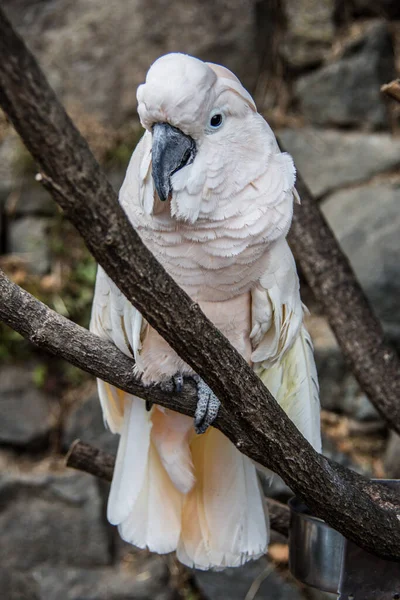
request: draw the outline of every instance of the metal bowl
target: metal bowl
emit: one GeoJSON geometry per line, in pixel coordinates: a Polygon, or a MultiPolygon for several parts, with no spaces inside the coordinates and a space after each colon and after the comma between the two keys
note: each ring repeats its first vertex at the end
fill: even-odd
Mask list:
{"type": "MultiPolygon", "coordinates": [[[[338,594],[341,600],[400,600],[400,564],[396,562],[383,560],[365,551],[345,538],[322,520],[312,515],[308,508],[297,499],[293,497],[289,502],[291,513],[291,524],[289,538],[289,561],[291,573],[299,580],[322,591],[338,594]]],[[[400,480],[373,480],[378,483],[390,486],[400,491],[400,480]]]]}

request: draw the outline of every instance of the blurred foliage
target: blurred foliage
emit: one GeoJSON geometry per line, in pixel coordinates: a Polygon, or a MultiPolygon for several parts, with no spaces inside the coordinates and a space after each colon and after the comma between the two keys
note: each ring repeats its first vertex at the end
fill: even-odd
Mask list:
{"type": "Polygon", "coordinates": [[[53,220],[49,234],[49,240],[54,266],[54,272],[42,279],[42,286],[46,295],[50,294],[50,301],[45,302],[58,312],[85,327],[89,326],[90,313],[97,268],[94,260],[74,226],[61,213],[53,220]]]}
{"type": "MultiPolygon", "coordinates": [[[[89,327],[90,313],[97,268],[94,260],[77,231],[60,211],[51,221],[48,236],[48,242],[50,246],[52,258],[51,269],[49,273],[43,276],[32,274],[27,268],[23,261],[11,255],[1,257],[1,265],[9,277],[19,285],[54,310],[85,327],[89,327]]],[[[31,344],[11,329],[0,323],[0,359],[9,361],[14,360],[20,361],[39,356],[40,362],[36,367],[34,373],[34,382],[39,387],[43,387],[48,374],[47,357],[38,352],[31,344]]],[[[76,386],[81,384],[88,376],[75,367],[65,364],[62,369],[64,383],[76,386]]]]}
{"type": "Polygon", "coordinates": [[[38,388],[43,388],[45,384],[48,371],[48,365],[44,363],[40,363],[34,368],[33,373],[33,381],[34,385],[38,388]]]}
{"type": "Polygon", "coordinates": [[[126,168],[129,162],[130,158],[132,154],[131,146],[125,142],[121,142],[121,143],[110,149],[106,154],[105,158],[107,165],[111,168],[126,168]]]}
{"type": "MultiPolygon", "coordinates": [[[[0,256],[0,265],[11,279],[41,301],[60,314],[85,327],[89,326],[92,300],[97,268],[94,260],[77,231],[60,210],[49,220],[48,243],[51,256],[51,267],[49,272],[43,276],[33,274],[21,258],[13,255],[0,256]]],[[[135,120],[118,130],[111,129],[95,115],[85,113],[80,105],[68,105],[68,113],[89,144],[98,161],[111,174],[125,172],[133,150],[143,134],[143,128],[135,120]]],[[[83,384],[89,376],[75,367],[55,358],[51,358],[38,350],[15,331],[0,323],[0,360],[20,362],[34,358],[37,365],[34,372],[34,383],[39,387],[45,387],[50,379],[57,373],[61,386],[67,385],[76,388],[83,384]]],[[[4,120],[4,135],[15,137],[12,147],[12,169],[17,179],[30,181],[38,170],[37,165],[9,124],[4,120]]]]}
{"type": "Polygon", "coordinates": [[[120,169],[126,169],[130,160],[133,150],[141,138],[144,132],[143,128],[139,124],[135,123],[119,131],[115,134],[114,143],[104,154],[103,165],[107,170],[120,169]]]}
{"type": "Polygon", "coordinates": [[[21,335],[0,321],[0,361],[3,361],[15,356],[22,358],[29,354],[29,343],[25,341],[21,335]]]}
{"type": "MultiPolygon", "coordinates": [[[[78,105],[70,105],[67,110],[74,123],[88,143],[93,153],[98,161],[106,171],[126,169],[133,151],[145,131],[136,119],[128,123],[122,128],[116,130],[108,127],[96,116],[83,111],[78,105]]],[[[10,124],[1,120],[2,115],[0,112],[0,139],[6,135],[15,139],[12,150],[12,169],[15,176],[22,177],[34,175],[38,172],[38,168],[33,158],[20,139],[15,133],[10,124]]]]}

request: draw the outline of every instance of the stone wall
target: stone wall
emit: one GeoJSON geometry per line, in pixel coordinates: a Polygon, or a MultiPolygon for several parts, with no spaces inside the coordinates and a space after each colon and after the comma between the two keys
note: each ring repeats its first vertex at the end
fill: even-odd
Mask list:
{"type": "MultiPolygon", "coordinates": [[[[246,0],[238,1],[164,0],[5,0],[2,5],[37,57],[50,80],[118,188],[138,134],[135,93],[153,59],[166,52],[180,50],[223,64],[235,71],[256,98],[259,107],[277,131],[282,145],[291,153],[346,252],[390,340],[400,345],[399,285],[400,167],[399,109],[379,95],[380,85],[394,77],[400,62],[400,12],[397,0],[246,0]]],[[[0,342],[0,518],[2,541],[0,548],[0,587],[5,598],[89,600],[200,598],[242,600],[255,579],[264,580],[254,598],[294,599],[327,597],[300,588],[287,576],[287,552],[277,537],[268,559],[279,567],[272,571],[265,561],[225,574],[197,574],[196,583],[169,558],[156,557],[124,546],[105,518],[106,487],[87,475],[64,470],[61,457],[77,437],[115,453],[117,440],[104,430],[93,382],[32,350],[3,327],[0,342]]],[[[14,279],[64,314],[87,325],[95,265],[48,195],[34,181],[35,167],[9,125],[0,118],[0,263],[14,279]]],[[[321,386],[325,453],[352,468],[373,476],[399,476],[399,438],[390,438],[383,422],[349,373],[332,334],[304,283],[303,294],[313,313],[308,323],[314,339],[321,386]]],[[[267,494],[283,500],[291,494],[283,483],[276,479],[271,486],[264,482],[267,494]]]]}

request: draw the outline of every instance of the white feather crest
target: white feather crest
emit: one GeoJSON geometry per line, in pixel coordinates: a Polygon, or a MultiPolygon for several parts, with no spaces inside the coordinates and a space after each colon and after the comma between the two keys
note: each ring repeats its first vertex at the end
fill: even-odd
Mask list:
{"type": "Polygon", "coordinates": [[[247,90],[243,86],[238,78],[227,68],[217,64],[208,62],[207,65],[217,74],[219,87],[222,91],[226,90],[230,90],[239,95],[250,107],[255,113],[257,110],[254,100],[247,90]]]}

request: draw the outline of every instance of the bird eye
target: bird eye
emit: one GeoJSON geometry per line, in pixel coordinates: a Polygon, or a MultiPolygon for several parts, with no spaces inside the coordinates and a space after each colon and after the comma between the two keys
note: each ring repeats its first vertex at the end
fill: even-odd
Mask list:
{"type": "Polygon", "coordinates": [[[210,120],[210,124],[211,128],[215,129],[219,128],[222,124],[223,120],[222,114],[218,113],[212,116],[210,120]]]}
{"type": "Polygon", "coordinates": [[[205,134],[212,134],[216,132],[223,125],[225,121],[225,115],[223,109],[219,108],[220,107],[215,107],[209,115],[207,124],[205,128],[205,134]]]}

